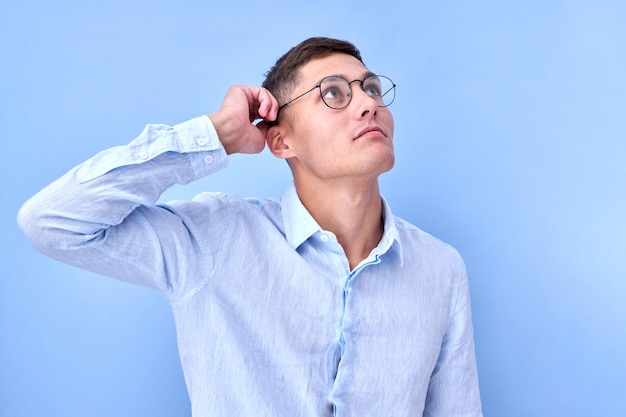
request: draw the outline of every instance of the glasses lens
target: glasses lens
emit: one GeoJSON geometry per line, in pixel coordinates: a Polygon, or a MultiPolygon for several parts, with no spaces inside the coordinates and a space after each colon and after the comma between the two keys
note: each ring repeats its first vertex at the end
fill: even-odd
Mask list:
{"type": "MultiPolygon", "coordinates": [[[[352,93],[351,88],[351,83],[341,77],[331,76],[322,80],[319,86],[322,98],[327,106],[334,109],[340,109],[346,107],[350,102],[352,93]]],[[[377,75],[371,75],[364,79],[362,83],[362,88],[364,92],[375,100],[379,107],[385,107],[391,105],[395,98],[395,85],[388,77],[377,75]]]]}
{"type": "Polygon", "coordinates": [[[336,109],[340,109],[344,107],[349,103],[351,95],[351,89],[349,83],[344,79],[340,77],[336,77],[328,77],[322,80],[320,84],[320,90],[322,98],[327,106],[336,109]]]}
{"type": "Polygon", "coordinates": [[[391,105],[395,98],[395,85],[390,79],[384,76],[377,75],[373,75],[366,78],[363,82],[363,91],[370,96],[374,98],[380,107],[385,107],[391,105]]]}

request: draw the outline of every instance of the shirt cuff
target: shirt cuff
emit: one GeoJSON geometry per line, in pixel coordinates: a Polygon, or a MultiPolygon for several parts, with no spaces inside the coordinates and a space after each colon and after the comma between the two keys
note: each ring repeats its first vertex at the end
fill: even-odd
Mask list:
{"type": "Polygon", "coordinates": [[[127,145],[111,148],[101,152],[81,165],[76,172],[77,179],[82,183],[93,179],[122,166],[138,165],[150,161],[166,153],[185,154],[193,155],[192,160],[202,159],[206,165],[209,160],[213,168],[222,167],[226,164],[227,156],[215,129],[208,116],[204,115],[173,126],[154,124],[147,125],[141,134],[127,145]],[[210,152],[202,156],[193,154],[210,152]]]}

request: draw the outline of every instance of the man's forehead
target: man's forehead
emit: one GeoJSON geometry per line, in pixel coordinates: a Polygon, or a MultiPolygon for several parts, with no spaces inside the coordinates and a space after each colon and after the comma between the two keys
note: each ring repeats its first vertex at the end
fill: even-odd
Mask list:
{"type": "Polygon", "coordinates": [[[360,78],[372,74],[365,65],[356,58],[350,55],[341,53],[336,53],[325,57],[313,59],[302,66],[300,70],[300,79],[301,83],[319,82],[322,78],[329,76],[340,76],[349,80],[360,78]]]}

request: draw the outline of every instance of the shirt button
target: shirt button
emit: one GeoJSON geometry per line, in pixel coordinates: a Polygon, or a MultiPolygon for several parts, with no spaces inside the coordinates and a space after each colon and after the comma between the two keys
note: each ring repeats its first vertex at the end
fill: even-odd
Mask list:
{"type": "Polygon", "coordinates": [[[204,162],[207,164],[212,164],[214,160],[214,157],[211,155],[206,155],[204,158],[204,162]]]}
{"type": "Polygon", "coordinates": [[[205,146],[208,142],[206,138],[201,137],[196,139],[196,143],[200,146],[205,146]]]}
{"type": "Polygon", "coordinates": [[[324,234],[322,234],[321,237],[320,237],[323,242],[328,242],[329,240],[329,239],[328,235],[324,234]]]}
{"type": "Polygon", "coordinates": [[[139,153],[139,158],[140,158],[144,160],[145,160],[149,157],[148,156],[147,152],[143,151],[139,153]]]}

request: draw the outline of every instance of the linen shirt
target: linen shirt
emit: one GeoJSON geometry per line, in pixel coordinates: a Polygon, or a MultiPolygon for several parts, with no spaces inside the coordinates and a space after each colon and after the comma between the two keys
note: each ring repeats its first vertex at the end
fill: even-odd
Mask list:
{"type": "Polygon", "coordinates": [[[353,270],[334,234],[322,229],[300,201],[293,185],[281,198],[242,198],[226,193],[201,193],[190,201],[157,204],[160,195],[172,185],[188,183],[227,166],[227,156],[208,117],[203,116],[175,126],[149,125],[131,144],[108,149],[75,168],[28,201],[19,212],[19,224],[30,242],[45,254],[74,266],[159,290],[171,304],[177,331],[179,352],[194,417],[223,416],[359,416],[482,416],[474,352],[468,283],[462,258],[453,248],[392,214],[388,204],[383,200],[384,235],[376,248],[353,270]]]}

